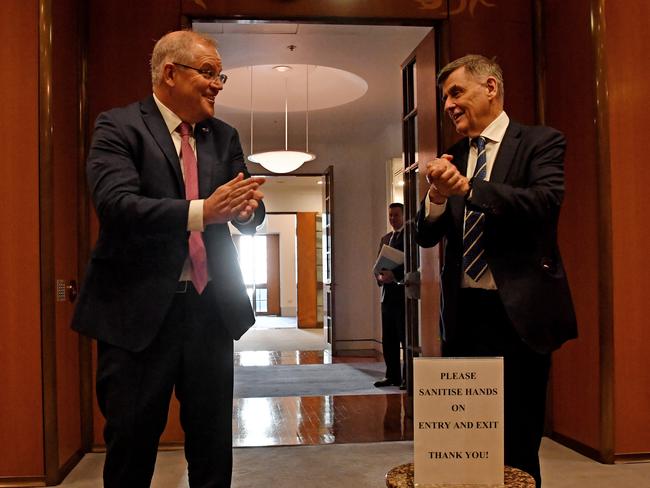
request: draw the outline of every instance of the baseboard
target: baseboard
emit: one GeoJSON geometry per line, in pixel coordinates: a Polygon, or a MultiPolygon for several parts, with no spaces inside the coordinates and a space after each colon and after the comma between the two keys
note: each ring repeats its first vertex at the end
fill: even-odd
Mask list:
{"type": "Polygon", "coordinates": [[[15,488],[38,487],[45,487],[46,485],[44,477],[0,477],[0,488],[15,488]]]}
{"type": "Polygon", "coordinates": [[[650,461],[650,452],[644,452],[640,453],[618,454],[614,455],[615,463],[625,464],[630,463],[628,464],[637,463],[645,463],[650,461]]]}
{"type": "Polygon", "coordinates": [[[606,461],[601,454],[599,450],[585,444],[569,437],[552,431],[548,437],[562,445],[583,455],[599,462],[606,464],[606,461]]]}

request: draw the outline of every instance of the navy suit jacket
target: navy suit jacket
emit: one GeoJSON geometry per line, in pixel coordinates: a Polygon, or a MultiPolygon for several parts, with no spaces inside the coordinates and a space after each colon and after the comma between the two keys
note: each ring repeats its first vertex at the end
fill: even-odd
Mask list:
{"type": "MultiPolygon", "coordinates": [[[[471,198],[467,200],[469,207],[485,212],[484,239],[485,256],[507,314],[522,339],[537,352],[550,352],[566,341],[577,336],[576,320],[568,283],[557,242],[557,225],[564,192],[563,160],[566,143],[562,133],[548,127],[526,126],[510,121],[496,157],[489,181],[474,181],[471,198]]],[[[465,198],[453,195],[448,199],[445,213],[433,223],[424,218],[424,201],[417,216],[416,240],[422,247],[432,247],[442,240],[444,248],[444,262],[441,276],[442,293],[441,327],[444,341],[463,340],[456,334],[458,306],[469,306],[458,302],[462,275],[462,239],[465,198]]],[[[462,175],[466,174],[469,151],[469,139],[465,138],[448,150],[462,175]]]]}
{"type": "MultiPolygon", "coordinates": [[[[186,199],[179,158],[168,130],[152,95],[143,101],[102,113],[97,120],[87,162],[87,179],[100,224],[99,236],[89,264],[72,321],[73,329],[97,339],[128,350],[139,351],[148,346],[157,334],[174,297],[183,266],[188,254],[188,235],[187,226],[189,203],[186,199]]],[[[219,315],[215,317],[215,326],[227,328],[233,339],[237,339],[256,321],[243,282],[236,253],[227,224],[213,224],[206,227],[203,235],[212,282],[210,299],[216,303],[219,315]]],[[[219,119],[211,118],[195,125],[200,198],[206,198],[218,187],[242,172],[248,177],[237,131],[219,119]]],[[[239,227],[242,232],[253,233],[264,217],[264,206],[260,205],[251,224],[239,227]]]]}

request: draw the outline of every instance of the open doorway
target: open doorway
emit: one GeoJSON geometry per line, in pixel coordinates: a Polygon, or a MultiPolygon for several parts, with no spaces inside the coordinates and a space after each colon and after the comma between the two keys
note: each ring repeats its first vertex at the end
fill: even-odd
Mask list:
{"type": "Polygon", "coordinates": [[[323,331],[324,314],[323,305],[323,265],[324,261],[322,224],[324,199],[324,177],[315,175],[294,176],[267,176],[264,188],[267,217],[255,236],[244,236],[237,233],[236,229],[232,229],[239,256],[241,270],[250,300],[257,317],[254,329],[316,329],[323,331]]]}
{"type": "MultiPolygon", "coordinates": [[[[329,217],[336,219],[336,230],[326,237],[334,244],[331,271],[337,275],[328,288],[334,312],[329,337],[334,355],[373,354],[381,350],[381,335],[379,295],[371,270],[376,257],[377,241],[386,231],[386,161],[402,157],[402,78],[400,65],[431,28],[427,27],[261,23],[195,22],[192,28],[213,35],[218,42],[225,74],[243,67],[274,64],[331,67],[347,71],[364,80],[368,88],[360,98],[338,105],[319,109],[314,97],[319,95],[315,77],[320,68],[310,71],[309,87],[310,99],[308,115],[304,106],[292,109],[290,99],[287,120],[283,111],[263,111],[258,97],[278,97],[284,108],[284,91],[261,83],[255,78],[256,70],[251,68],[248,77],[231,77],[216,101],[216,116],[237,128],[245,154],[282,148],[287,141],[290,149],[304,150],[307,136],[310,151],[317,157],[290,174],[324,174],[330,165],[334,170],[332,196],[335,201],[329,217]],[[230,96],[240,101],[227,101],[230,96]]],[[[247,163],[252,174],[271,174],[261,166],[247,163]]],[[[289,90],[289,95],[302,89],[302,84],[289,90]]],[[[338,83],[330,83],[326,88],[340,88],[338,83]]]]}

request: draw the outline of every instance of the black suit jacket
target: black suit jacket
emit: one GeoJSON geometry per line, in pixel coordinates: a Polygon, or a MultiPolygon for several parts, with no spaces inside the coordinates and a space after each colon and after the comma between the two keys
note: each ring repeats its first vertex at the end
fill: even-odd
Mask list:
{"type": "MultiPolygon", "coordinates": [[[[383,284],[377,280],[378,285],[382,287],[382,295],[381,299],[382,303],[400,303],[404,302],[405,296],[405,290],[403,285],[399,285],[395,282],[391,283],[383,284]]],[[[391,247],[404,252],[404,230],[403,228],[398,237],[391,243],[391,247]]],[[[404,264],[392,270],[396,282],[397,281],[403,281],[404,277],[404,264]]],[[[389,245],[393,232],[390,232],[381,237],[378,254],[380,252],[383,245],[389,245]]]]}
{"type": "MultiPolygon", "coordinates": [[[[567,279],[557,243],[557,225],[564,192],[563,158],[566,144],[563,135],[552,128],[524,126],[511,120],[500,146],[489,181],[474,181],[471,198],[466,201],[468,205],[485,213],[484,238],[485,256],[507,314],[521,337],[528,345],[539,352],[550,352],[577,335],[576,319],[567,279]]],[[[465,198],[453,196],[448,199],[445,213],[434,222],[426,221],[422,206],[417,217],[416,241],[423,247],[432,247],[442,240],[444,247],[444,263],[442,273],[442,296],[441,325],[444,341],[463,340],[455,334],[458,306],[468,306],[458,302],[462,273],[462,239],[465,198]]],[[[462,174],[466,174],[469,151],[469,141],[466,137],[447,152],[454,156],[453,162],[462,174]]]]}
{"type": "MultiPolygon", "coordinates": [[[[131,351],[141,350],[149,345],[158,332],[178,287],[178,282],[188,251],[188,237],[187,226],[189,203],[186,199],[179,158],[168,130],[152,96],[143,101],[102,113],[97,120],[87,162],[87,178],[100,225],[99,237],[91,258],[72,321],[73,330],[131,351]]],[[[219,311],[214,325],[226,327],[234,339],[238,339],[254,322],[254,315],[243,284],[236,253],[227,224],[208,225],[203,233],[212,285],[209,289],[219,311]]],[[[218,187],[242,172],[248,176],[237,132],[234,128],[214,117],[195,125],[200,198],[206,198],[218,187]]],[[[251,234],[265,217],[262,204],[251,223],[239,229],[251,234]]]]}

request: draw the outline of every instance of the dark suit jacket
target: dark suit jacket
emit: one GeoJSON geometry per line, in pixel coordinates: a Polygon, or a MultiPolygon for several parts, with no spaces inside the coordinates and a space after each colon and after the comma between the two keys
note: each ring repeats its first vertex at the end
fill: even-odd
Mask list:
{"type": "MultiPolygon", "coordinates": [[[[471,198],[467,202],[469,206],[485,213],[484,238],[485,256],[507,314],[521,337],[528,345],[539,352],[550,352],[577,335],[576,320],[569,288],[557,242],[557,226],[564,189],[563,158],[566,144],[563,135],[552,128],[523,126],[511,120],[499,149],[489,181],[474,181],[471,198]]],[[[463,340],[455,335],[459,295],[462,273],[462,236],[465,199],[454,196],[449,198],[444,214],[433,223],[425,221],[423,206],[417,216],[416,240],[422,247],[432,247],[442,240],[444,247],[444,263],[442,273],[442,298],[441,325],[444,341],[463,340]]],[[[466,174],[470,140],[466,138],[448,150],[462,175],[466,174]]]]}
{"type": "MultiPolygon", "coordinates": [[[[378,285],[383,287],[381,299],[382,303],[399,303],[404,301],[405,297],[405,290],[403,285],[399,285],[395,282],[386,284],[377,281],[378,285]]],[[[399,236],[394,241],[390,246],[403,252],[404,250],[404,231],[403,229],[399,236]]],[[[404,277],[404,266],[402,265],[392,270],[396,281],[403,281],[404,277]]],[[[381,238],[378,252],[378,254],[384,244],[388,246],[393,233],[389,232],[381,238]]]]}
{"type": "MultiPolygon", "coordinates": [[[[185,190],[178,156],[168,130],[152,96],[143,101],[102,113],[98,118],[87,162],[87,178],[100,225],[99,237],[89,263],[72,322],[72,329],[127,350],[137,351],[146,348],[157,334],[178,287],[178,282],[188,251],[188,237],[187,226],[189,203],[185,198],[185,190]]],[[[212,285],[212,298],[220,311],[215,318],[215,326],[226,327],[234,339],[238,339],[255,321],[238,266],[237,256],[227,224],[208,225],[203,233],[212,285]]],[[[200,198],[206,198],[218,187],[242,172],[248,177],[237,131],[218,119],[210,118],[194,126],[198,161],[200,198]]],[[[265,216],[263,204],[257,211],[253,222],[241,228],[242,232],[252,233],[265,216]]]]}

